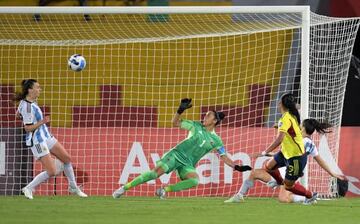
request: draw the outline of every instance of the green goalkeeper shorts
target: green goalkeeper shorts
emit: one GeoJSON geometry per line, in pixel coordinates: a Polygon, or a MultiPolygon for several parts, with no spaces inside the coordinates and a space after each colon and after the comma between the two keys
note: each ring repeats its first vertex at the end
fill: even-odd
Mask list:
{"type": "Polygon", "coordinates": [[[196,173],[196,170],[194,166],[190,165],[186,166],[183,165],[177,168],[177,174],[180,178],[181,180],[188,179],[186,178],[187,174],[192,173],[196,173]]]}
{"type": "Polygon", "coordinates": [[[158,167],[161,167],[164,171],[167,174],[175,170],[177,170],[178,176],[182,179],[184,179],[188,173],[190,173],[197,172],[192,164],[185,164],[181,162],[177,159],[177,156],[175,151],[172,150],[163,155],[163,157],[156,163],[158,167]]]}

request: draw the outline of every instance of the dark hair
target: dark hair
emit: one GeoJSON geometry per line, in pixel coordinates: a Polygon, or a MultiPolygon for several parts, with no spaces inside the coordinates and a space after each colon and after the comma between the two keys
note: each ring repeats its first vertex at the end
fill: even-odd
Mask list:
{"type": "Polygon", "coordinates": [[[299,125],[300,123],[300,115],[297,108],[296,107],[296,101],[294,95],[290,93],[287,93],[281,96],[281,102],[283,106],[287,109],[288,109],[289,113],[296,117],[299,125]]]}
{"type": "Polygon", "coordinates": [[[222,112],[218,112],[214,110],[211,110],[214,112],[215,118],[217,121],[215,125],[217,125],[224,119],[226,115],[222,112]]]}
{"type": "Polygon", "coordinates": [[[15,94],[14,101],[19,101],[25,99],[29,92],[29,89],[32,89],[33,85],[37,82],[35,79],[26,79],[21,82],[22,91],[15,94]]]}
{"type": "Polygon", "coordinates": [[[305,129],[306,133],[310,135],[316,130],[318,133],[322,134],[326,133],[330,133],[332,131],[329,131],[325,130],[331,127],[331,126],[329,123],[325,122],[320,122],[315,119],[311,118],[309,119],[305,119],[302,124],[305,129]]]}

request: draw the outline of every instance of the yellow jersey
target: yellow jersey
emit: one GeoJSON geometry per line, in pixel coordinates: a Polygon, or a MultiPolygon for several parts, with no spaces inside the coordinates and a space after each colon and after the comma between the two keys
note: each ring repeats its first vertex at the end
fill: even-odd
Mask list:
{"type": "Polygon", "coordinates": [[[296,156],[300,156],[304,154],[305,152],[304,145],[302,137],[302,134],[298,123],[296,117],[292,115],[288,112],[287,112],[283,114],[278,123],[278,131],[285,133],[285,136],[282,141],[281,146],[281,151],[286,159],[288,159],[296,156]]]}

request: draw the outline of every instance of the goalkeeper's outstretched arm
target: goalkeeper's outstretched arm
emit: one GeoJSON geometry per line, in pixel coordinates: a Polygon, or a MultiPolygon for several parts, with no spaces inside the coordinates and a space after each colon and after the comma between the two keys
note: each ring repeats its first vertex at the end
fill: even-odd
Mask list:
{"type": "Polygon", "coordinates": [[[228,157],[227,154],[223,154],[225,155],[221,155],[220,157],[223,161],[226,164],[231,167],[235,170],[241,172],[243,172],[248,171],[253,169],[250,166],[246,165],[239,165],[235,164],[233,160],[228,157]]]}
{"type": "Polygon", "coordinates": [[[190,98],[184,98],[182,99],[176,114],[174,116],[172,120],[172,123],[174,127],[180,127],[180,115],[187,109],[191,108],[192,106],[191,101],[193,100],[190,98]]]}
{"type": "Polygon", "coordinates": [[[233,161],[234,160],[232,160],[225,154],[221,156],[220,155],[221,160],[227,165],[233,168],[234,170],[235,164],[233,161]]]}
{"type": "Polygon", "coordinates": [[[172,121],[173,126],[176,127],[180,127],[180,117],[181,115],[177,113],[176,113],[173,118],[172,121]]]}

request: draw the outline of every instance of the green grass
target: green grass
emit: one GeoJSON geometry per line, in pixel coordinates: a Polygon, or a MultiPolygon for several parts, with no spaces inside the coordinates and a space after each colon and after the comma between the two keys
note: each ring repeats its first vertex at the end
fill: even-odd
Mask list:
{"type": "Polygon", "coordinates": [[[0,224],[27,223],[37,223],[35,224],[48,223],[52,224],[59,223],[69,223],[73,224],[78,223],[84,223],[88,224],[99,223],[144,223],[169,224],[212,223],[221,224],[225,223],[244,224],[250,224],[289,223],[294,224],[299,223],[304,224],[319,223],[360,224],[360,198],[342,199],[331,201],[320,201],[315,205],[306,206],[301,204],[284,204],[278,203],[276,199],[247,198],[244,203],[238,204],[223,204],[224,198],[169,198],[165,200],[160,200],[156,198],[144,197],[126,197],[116,200],[109,197],[92,197],[84,199],[76,197],[35,197],[34,200],[28,200],[20,196],[8,197],[0,196],[0,224]]]}

